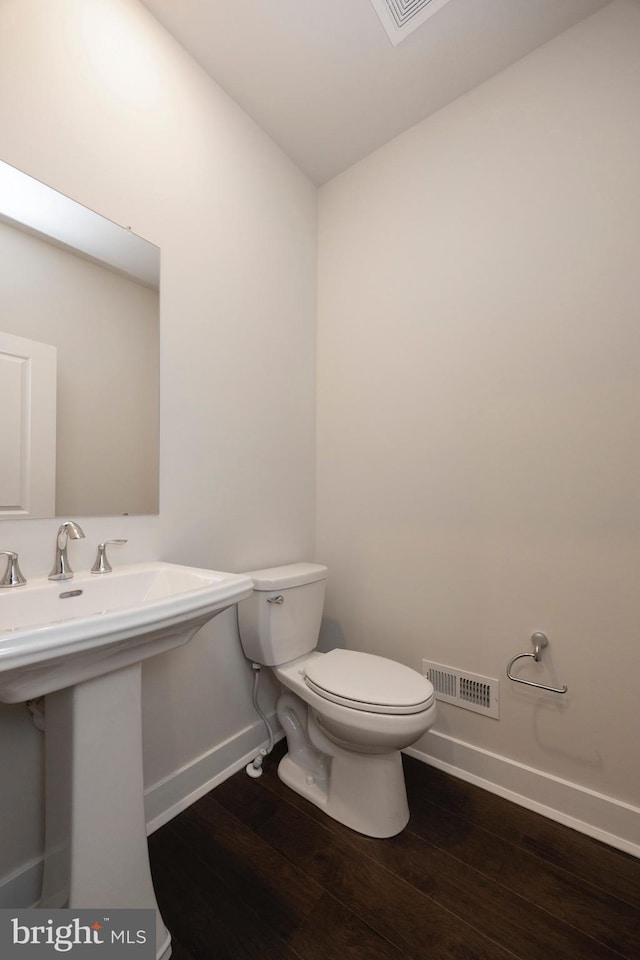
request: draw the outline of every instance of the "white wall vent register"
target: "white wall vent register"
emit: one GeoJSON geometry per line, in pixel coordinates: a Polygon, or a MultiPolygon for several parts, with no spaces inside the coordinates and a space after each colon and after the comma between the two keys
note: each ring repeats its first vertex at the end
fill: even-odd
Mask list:
{"type": "Polygon", "coordinates": [[[424,660],[422,660],[422,673],[433,684],[436,699],[488,716],[499,719],[499,680],[461,671],[450,667],[424,660]]]}
{"type": "Polygon", "coordinates": [[[370,0],[393,45],[397,45],[446,4],[450,0],[370,0]]]}

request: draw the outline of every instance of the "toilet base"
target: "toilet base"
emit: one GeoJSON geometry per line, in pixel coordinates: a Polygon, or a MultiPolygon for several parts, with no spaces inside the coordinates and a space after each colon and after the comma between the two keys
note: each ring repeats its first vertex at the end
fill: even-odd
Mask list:
{"type": "Polygon", "coordinates": [[[401,755],[399,751],[382,754],[362,754],[346,751],[332,744],[329,777],[324,784],[286,755],[279,761],[278,774],[283,783],[321,809],[329,816],[357,832],[376,838],[388,838],[401,832],[409,821],[409,814],[401,755]]]}

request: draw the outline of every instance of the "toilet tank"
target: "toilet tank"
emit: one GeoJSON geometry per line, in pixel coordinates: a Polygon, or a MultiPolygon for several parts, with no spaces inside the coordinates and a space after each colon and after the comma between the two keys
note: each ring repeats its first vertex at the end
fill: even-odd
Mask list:
{"type": "Polygon", "coordinates": [[[254,593],[238,604],[239,631],[244,653],[251,661],[270,666],[283,664],[313,650],[317,644],[322,615],[328,568],[322,565],[307,563],[297,563],[288,565],[251,571],[246,574],[254,580],[254,593]]]}

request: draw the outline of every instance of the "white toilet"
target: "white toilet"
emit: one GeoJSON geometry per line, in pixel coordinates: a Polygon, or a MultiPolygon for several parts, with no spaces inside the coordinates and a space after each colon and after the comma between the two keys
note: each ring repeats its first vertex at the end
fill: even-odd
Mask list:
{"type": "Polygon", "coordinates": [[[322,653],[315,650],[321,625],[327,567],[306,562],[248,572],[254,583],[254,594],[238,606],[240,636],[245,655],[255,663],[270,666],[284,688],[276,709],[287,738],[288,751],[277,768],[281,780],[335,819],[370,837],[390,837],[400,832],[408,821],[409,815],[400,750],[418,740],[433,724],[436,713],[433,685],[418,672],[387,658],[343,649],[322,653]]]}

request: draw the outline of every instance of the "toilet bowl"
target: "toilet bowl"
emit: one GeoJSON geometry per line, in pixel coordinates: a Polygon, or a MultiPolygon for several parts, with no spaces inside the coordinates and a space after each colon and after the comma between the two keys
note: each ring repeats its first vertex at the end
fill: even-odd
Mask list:
{"type": "Polygon", "coordinates": [[[335,819],[357,831],[373,837],[390,837],[400,832],[408,822],[409,814],[400,751],[418,740],[433,724],[436,712],[433,685],[418,672],[387,658],[340,648],[324,654],[316,650],[328,569],[318,564],[293,564],[249,572],[254,582],[254,594],[238,606],[241,642],[246,656],[254,662],[271,667],[282,688],[276,711],[287,738],[288,751],[277,769],[282,781],[335,819]]]}

